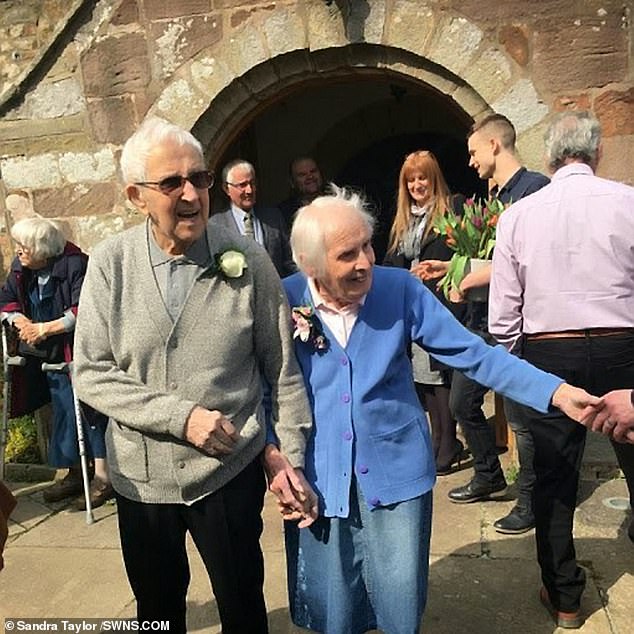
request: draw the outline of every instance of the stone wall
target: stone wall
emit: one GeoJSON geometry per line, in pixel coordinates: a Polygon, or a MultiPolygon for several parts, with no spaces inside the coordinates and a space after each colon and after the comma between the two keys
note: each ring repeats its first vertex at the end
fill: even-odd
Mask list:
{"type": "Polygon", "coordinates": [[[117,178],[117,162],[122,143],[149,112],[158,114],[195,130],[211,154],[227,145],[242,123],[271,105],[283,91],[315,77],[344,80],[364,71],[387,72],[423,83],[460,107],[469,118],[494,110],[507,114],[518,127],[521,156],[533,165],[541,163],[543,129],[554,112],[571,108],[592,108],[604,124],[605,150],[601,174],[634,184],[634,72],[632,0],[506,0],[252,0],[100,0],[91,2],[52,0],[0,0],[0,204],[6,205],[4,216],[9,222],[32,213],[63,219],[71,237],[87,248],[102,238],[140,219],[124,202],[117,178]]]}

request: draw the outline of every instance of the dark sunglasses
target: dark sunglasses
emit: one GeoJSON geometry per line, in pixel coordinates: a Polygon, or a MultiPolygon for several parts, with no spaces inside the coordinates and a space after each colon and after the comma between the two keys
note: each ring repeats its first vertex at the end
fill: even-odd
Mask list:
{"type": "Polygon", "coordinates": [[[158,181],[134,182],[135,185],[153,188],[152,185],[164,194],[169,195],[181,194],[187,180],[197,189],[208,189],[213,186],[215,178],[213,172],[207,171],[197,171],[185,176],[178,175],[170,176],[158,181]]]}

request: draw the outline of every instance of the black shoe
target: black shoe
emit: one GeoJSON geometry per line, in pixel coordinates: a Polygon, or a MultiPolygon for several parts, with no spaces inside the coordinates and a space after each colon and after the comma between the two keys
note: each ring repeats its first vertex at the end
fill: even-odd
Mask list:
{"type": "Polygon", "coordinates": [[[470,503],[482,500],[492,499],[502,497],[506,494],[507,486],[504,480],[494,484],[478,483],[473,480],[466,485],[453,489],[448,494],[449,499],[455,503],[470,503]]]}
{"type": "Polygon", "coordinates": [[[460,440],[456,439],[455,443],[454,452],[450,460],[447,464],[437,464],[436,471],[437,475],[441,476],[448,475],[459,469],[462,461],[467,459],[470,455],[469,451],[464,446],[460,440]]]}
{"type": "Polygon", "coordinates": [[[521,534],[527,532],[535,527],[535,521],[534,514],[529,510],[519,506],[515,506],[508,515],[496,521],[493,525],[497,532],[505,534],[521,534]]]}

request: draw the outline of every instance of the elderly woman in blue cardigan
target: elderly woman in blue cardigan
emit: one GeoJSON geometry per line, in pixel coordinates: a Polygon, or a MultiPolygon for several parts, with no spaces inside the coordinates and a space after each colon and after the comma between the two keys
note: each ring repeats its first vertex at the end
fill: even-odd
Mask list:
{"type": "Polygon", "coordinates": [[[373,222],[358,196],[333,187],[335,195],[320,197],[299,211],[290,236],[294,258],[301,272],[283,280],[294,322],[295,351],[302,369],[314,416],[314,427],[306,451],[305,475],[313,490],[301,489],[284,479],[272,434],[264,455],[273,489],[281,499],[281,511],[289,521],[285,523],[289,600],[292,619],[299,626],[330,634],[357,634],[376,628],[392,634],[413,634],[418,631],[426,600],[433,486],[435,481],[434,458],[426,419],[416,394],[408,352],[409,343],[417,343],[443,363],[517,401],[544,412],[554,405],[576,420],[591,416],[597,399],[507,353],[501,346],[492,347],[463,328],[429,290],[405,270],[376,266],[371,242],[373,222]]]}

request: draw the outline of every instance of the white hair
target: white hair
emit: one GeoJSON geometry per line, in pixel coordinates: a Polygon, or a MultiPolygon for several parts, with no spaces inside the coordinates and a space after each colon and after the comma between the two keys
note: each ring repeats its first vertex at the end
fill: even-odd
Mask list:
{"type": "Polygon", "coordinates": [[[570,111],[559,114],[555,118],[547,130],[544,137],[547,164],[549,168],[554,172],[566,163],[566,159],[572,159],[586,163],[594,167],[598,161],[601,138],[601,128],[597,119],[590,113],[586,111],[570,111]]]}
{"type": "Polygon", "coordinates": [[[29,250],[31,255],[34,260],[45,260],[60,255],[64,250],[67,241],[59,225],[53,221],[39,217],[25,218],[15,223],[11,229],[11,235],[15,242],[29,250]]]}
{"type": "Polygon", "coordinates": [[[159,117],[150,117],[144,121],[134,134],[127,140],[123,147],[120,162],[122,178],[127,183],[142,182],[146,177],[146,165],[149,154],[157,146],[166,141],[172,141],[181,146],[188,146],[195,150],[203,160],[203,149],[199,141],[188,131],[159,117]]]}
{"type": "Polygon", "coordinates": [[[331,182],[328,187],[333,194],[316,197],[310,204],[299,209],[296,213],[292,228],[290,240],[293,258],[299,269],[306,274],[311,270],[311,275],[318,278],[323,277],[326,271],[326,244],[328,236],[333,232],[341,229],[341,211],[342,207],[351,212],[366,225],[370,236],[373,232],[375,219],[367,209],[365,200],[359,193],[345,188],[340,188],[331,182]]]}
{"type": "Polygon", "coordinates": [[[256,177],[255,176],[255,169],[253,165],[249,162],[243,159],[234,159],[228,163],[224,166],[221,173],[222,185],[224,186],[228,181],[230,172],[239,167],[246,169],[250,173],[252,178],[256,177]]]}

